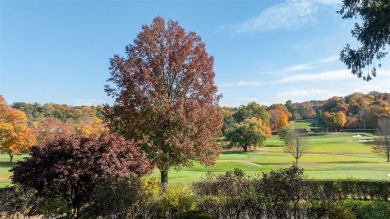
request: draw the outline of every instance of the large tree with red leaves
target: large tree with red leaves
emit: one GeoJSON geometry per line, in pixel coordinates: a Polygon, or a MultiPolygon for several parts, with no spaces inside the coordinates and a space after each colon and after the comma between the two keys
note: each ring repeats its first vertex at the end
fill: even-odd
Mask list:
{"type": "Polygon", "coordinates": [[[215,74],[213,70],[214,60],[206,51],[205,46],[200,37],[193,32],[186,32],[177,22],[169,20],[167,25],[162,17],[156,17],[150,26],[145,25],[133,43],[126,47],[126,57],[114,56],[110,61],[111,77],[107,80],[112,83],[105,88],[107,94],[115,98],[115,104],[107,111],[107,119],[112,130],[121,134],[129,139],[134,139],[142,149],[157,166],[161,173],[161,182],[164,188],[168,183],[168,170],[172,167],[190,166],[193,160],[197,159],[203,164],[212,164],[220,152],[220,149],[216,143],[216,138],[221,135],[221,128],[223,120],[218,104],[220,97],[217,93],[217,88],[214,83],[215,74]]]}
{"type": "Polygon", "coordinates": [[[109,177],[122,178],[138,176],[150,172],[153,168],[149,162],[137,148],[133,142],[127,141],[121,136],[111,134],[98,137],[59,137],[48,141],[41,147],[35,146],[30,148],[30,156],[23,161],[19,161],[16,166],[12,168],[13,173],[12,182],[20,184],[30,188],[36,189],[39,196],[49,199],[57,197],[60,197],[67,201],[73,210],[72,215],[77,218],[80,214],[80,211],[86,206],[95,187],[109,177]]]}

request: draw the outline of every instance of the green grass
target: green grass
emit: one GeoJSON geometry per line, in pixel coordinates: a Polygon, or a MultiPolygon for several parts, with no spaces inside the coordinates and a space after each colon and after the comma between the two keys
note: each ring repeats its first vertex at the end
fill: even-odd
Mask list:
{"type": "Polygon", "coordinates": [[[8,171],[16,164],[17,161],[24,159],[23,158],[27,156],[26,155],[18,156],[14,156],[13,161],[12,163],[9,162],[10,158],[9,155],[5,154],[0,154],[0,187],[4,187],[8,185],[10,185],[10,177],[12,173],[8,171]]]}
{"type": "MultiPolygon", "coordinates": [[[[373,153],[371,147],[373,134],[367,133],[359,133],[364,136],[360,138],[351,137],[358,133],[328,133],[326,134],[314,134],[309,137],[310,144],[308,153],[304,154],[299,161],[299,165],[305,169],[305,173],[309,178],[318,179],[360,179],[389,180],[390,164],[386,162],[386,158],[384,154],[373,153]]],[[[278,139],[278,136],[272,136],[266,143],[267,147],[263,148],[258,148],[252,152],[243,153],[239,149],[231,150],[225,150],[219,157],[215,165],[211,167],[204,167],[195,161],[193,168],[183,168],[179,171],[172,170],[169,174],[169,179],[171,183],[182,183],[186,184],[195,181],[201,180],[207,171],[211,171],[217,173],[222,173],[235,168],[240,168],[250,175],[260,174],[262,172],[267,172],[273,169],[283,168],[291,166],[294,160],[292,156],[283,152],[283,142],[278,139]]],[[[159,176],[157,169],[153,175],[159,176]]]]}
{"type": "MultiPolygon", "coordinates": [[[[305,173],[309,178],[320,179],[346,179],[350,178],[359,179],[390,180],[390,163],[387,163],[385,155],[381,153],[373,153],[371,147],[373,135],[369,133],[328,133],[324,134],[312,134],[309,138],[310,145],[307,153],[303,155],[299,161],[299,165],[305,169],[305,173]],[[351,137],[356,134],[360,134],[364,136],[360,138],[351,137]]],[[[291,166],[294,160],[292,156],[283,152],[283,143],[277,136],[273,136],[266,141],[266,147],[245,153],[237,149],[224,150],[217,160],[215,165],[210,167],[204,167],[197,162],[190,168],[183,168],[178,171],[172,169],[169,174],[169,183],[176,183],[189,184],[192,182],[201,180],[209,170],[216,173],[222,173],[235,168],[240,168],[250,175],[262,174],[260,172],[267,172],[273,169],[283,168],[291,166]]],[[[0,187],[6,186],[10,183],[9,178],[10,174],[8,171],[14,164],[10,165],[8,155],[0,155],[0,187]]],[[[152,175],[159,177],[159,172],[157,169],[152,175]]],[[[19,160],[23,157],[17,156],[13,160],[19,160]]]]}

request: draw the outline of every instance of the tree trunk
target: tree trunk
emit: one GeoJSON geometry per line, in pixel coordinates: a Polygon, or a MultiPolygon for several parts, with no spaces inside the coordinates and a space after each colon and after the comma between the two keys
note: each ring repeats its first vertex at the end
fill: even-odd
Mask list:
{"type": "Polygon", "coordinates": [[[247,152],[248,146],[246,145],[241,146],[243,147],[244,152],[247,152]]]}
{"type": "Polygon", "coordinates": [[[14,154],[13,156],[13,154],[9,154],[10,156],[10,163],[12,163],[13,159],[14,154]]]}
{"type": "Polygon", "coordinates": [[[166,191],[168,184],[168,170],[161,170],[160,168],[161,178],[161,187],[162,191],[166,191]]]}

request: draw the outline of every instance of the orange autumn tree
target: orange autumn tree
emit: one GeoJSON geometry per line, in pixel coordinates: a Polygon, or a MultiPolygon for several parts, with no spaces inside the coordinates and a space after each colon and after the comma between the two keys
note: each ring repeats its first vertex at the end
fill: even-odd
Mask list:
{"type": "Polygon", "coordinates": [[[272,109],[268,111],[271,116],[270,123],[272,131],[278,132],[280,130],[288,125],[288,115],[286,111],[279,109],[272,109]]]}
{"type": "Polygon", "coordinates": [[[27,120],[25,113],[19,110],[9,107],[6,103],[3,97],[0,94],[0,152],[9,154],[11,163],[14,155],[19,155],[22,153],[27,152],[28,148],[35,144],[35,138],[30,129],[26,126],[27,120]]]}

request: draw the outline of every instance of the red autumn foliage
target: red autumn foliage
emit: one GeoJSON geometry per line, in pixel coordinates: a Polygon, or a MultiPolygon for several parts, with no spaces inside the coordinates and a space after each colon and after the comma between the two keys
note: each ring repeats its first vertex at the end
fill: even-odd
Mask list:
{"type": "Polygon", "coordinates": [[[85,203],[88,203],[90,195],[95,187],[101,182],[110,177],[122,178],[137,176],[148,173],[153,169],[149,162],[137,148],[133,142],[127,141],[122,137],[110,134],[99,137],[77,137],[69,136],[46,141],[43,147],[34,146],[30,150],[30,156],[23,161],[19,161],[15,167],[10,170],[14,173],[12,177],[12,182],[20,184],[30,188],[36,189],[39,196],[48,198],[61,197],[68,201],[72,207],[74,215],[77,216],[77,212],[84,207],[85,203]]]}
{"type": "Polygon", "coordinates": [[[160,169],[163,185],[167,184],[168,171],[170,167],[190,166],[193,159],[197,159],[203,164],[213,164],[220,151],[215,139],[221,135],[221,127],[224,120],[217,105],[220,97],[217,93],[217,88],[214,83],[215,74],[213,70],[214,60],[206,51],[205,46],[200,37],[193,32],[186,32],[177,22],[169,20],[166,26],[164,19],[157,17],[150,26],[144,26],[133,43],[126,47],[126,57],[114,56],[110,62],[111,77],[107,80],[116,86],[107,85],[105,89],[107,94],[115,98],[114,106],[108,109],[107,118],[109,122],[109,128],[113,131],[121,134],[129,139],[135,139],[143,150],[160,169]]]}

